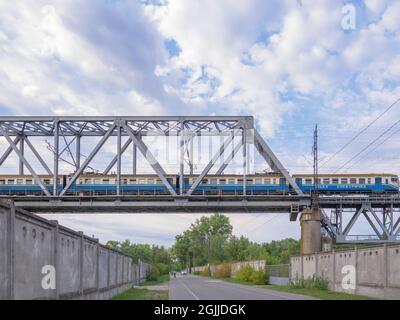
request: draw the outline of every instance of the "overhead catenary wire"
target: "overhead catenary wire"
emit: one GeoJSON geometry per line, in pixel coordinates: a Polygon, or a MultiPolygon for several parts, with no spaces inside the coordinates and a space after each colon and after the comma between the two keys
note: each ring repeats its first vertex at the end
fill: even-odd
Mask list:
{"type": "Polygon", "coordinates": [[[336,170],[332,173],[337,173],[346,166],[350,163],[366,150],[370,147],[376,142],[383,136],[386,134],[398,124],[400,123],[400,120],[398,120],[394,123],[377,137],[360,151],[336,170]]]}
{"type": "Polygon", "coordinates": [[[321,169],[327,163],[330,161],[341,152],[354,141],[376,122],[384,115],[396,105],[400,100],[400,98],[399,98],[390,105],[372,121],[366,126],[362,129],[354,136],[347,142],[337,151],[323,162],[320,167],[321,169]]]}

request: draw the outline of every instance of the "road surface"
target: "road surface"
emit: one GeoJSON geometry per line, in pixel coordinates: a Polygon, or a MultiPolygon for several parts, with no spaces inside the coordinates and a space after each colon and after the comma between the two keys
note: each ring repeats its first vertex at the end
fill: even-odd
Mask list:
{"type": "Polygon", "coordinates": [[[226,281],[191,275],[177,275],[176,279],[172,277],[169,284],[169,299],[172,300],[311,300],[316,298],[300,295],[282,292],[251,286],[225,282],[226,281]]]}

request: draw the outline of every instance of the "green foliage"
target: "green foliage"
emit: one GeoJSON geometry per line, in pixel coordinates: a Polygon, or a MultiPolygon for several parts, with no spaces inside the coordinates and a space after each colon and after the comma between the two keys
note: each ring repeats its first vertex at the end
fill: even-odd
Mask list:
{"type": "Polygon", "coordinates": [[[312,278],[306,279],[302,279],[304,278],[294,280],[290,282],[289,286],[292,288],[301,289],[305,288],[306,289],[328,290],[328,280],[320,276],[315,276],[315,274],[312,278]]]}
{"type": "Polygon", "coordinates": [[[158,269],[161,275],[168,274],[169,274],[170,269],[169,265],[168,265],[164,263],[157,263],[156,266],[158,269]]]}
{"type": "Polygon", "coordinates": [[[222,265],[217,267],[214,273],[214,276],[220,278],[227,278],[231,277],[231,266],[229,263],[225,263],[222,265]]]}
{"type": "Polygon", "coordinates": [[[199,273],[201,276],[209,276],[208,270],[209,269],[205,268],[199,273]]]}
{"type": "Polygon", "coordinates": [[[235,278],[236,278],[241,281],[251,282],[251,277],[253,273],[255,270],[251,266],[247,265],[243,267],[236,273],[235,278]]]}
{"type": "Polygon", "coordinates": [[[268,280],[268,277],[266,271],[262,270],[256,271],[254,270],[251,275],[250,277],[250,281],[254,284],[258,285],[262,285],[267,284],[268,280]]]}
{"type": "Polygon", "coordinates": [[[161,274],[160,271],[157,266],[153,265],[147,270],[146,277],[146,281],[157,281],[161,274]]]}

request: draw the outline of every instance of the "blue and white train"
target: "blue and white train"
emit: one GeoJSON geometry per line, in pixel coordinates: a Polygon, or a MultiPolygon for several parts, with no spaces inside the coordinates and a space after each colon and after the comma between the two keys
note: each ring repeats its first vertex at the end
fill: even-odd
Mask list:
{"type": "MultiPolygon", "coordinates": [[[[399,180],[397,175],[388,173],[376,174],[319,174],[318,189],[323,194],[390,193],[399,192],[399,180]]],[[[95,195],[116,195],[116,175],[109,175],[86,173],[79,177],[66,194],[82,196],[95,195]]],[[[292,188],[282,174],[276,173],[246,175],[246,193],[251,195],[288,194],[294,193],[292,188]]],[[[192,194],[203,195],[242,195],[244,179],[243,175],[233,175],[207,175],[192,194]]],[[[170,193],[157,175],[121,175],[121,191],[123,195],[167,195],[170,193]]],[[[0,195],[43,195],[42,191],[31,175],[0,175],[0,195]]],[[[310,193],[314,185],[313,174],[294,174],[292,177],[303,192],[310,193]]],[[[179,191],[181,183],[178,175],[167,175],[166,178],[171,187],[179,191]]],[[[48,175],[39,175],[40,180],[51,193],[53,189],[53,177],[48,175]]],[[[183,182],[183,189],[187,190],[197,178],[197,175],[185,175],[183,182]]],[[[59,192],[63,189],[72,175],[59,175],[59,192]]]]}

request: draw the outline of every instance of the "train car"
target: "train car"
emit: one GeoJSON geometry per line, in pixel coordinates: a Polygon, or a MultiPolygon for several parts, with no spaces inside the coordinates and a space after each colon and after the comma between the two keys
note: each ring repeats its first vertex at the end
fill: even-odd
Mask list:
{"type": "MultiPolygon", "coordinates": [[[[42,191],[39,185],[35,181],[32,175],[0,175],[0,195],[27,195],[25,194],[34,195],[41,195],[42,191]]],[[[53,187],[53,175],[40,175],[39,177],[41,181],[48,191],[52,193],[53,187]]],[[[59,182],[60,180],[59,188],[60,192],[66,183],[66,176],[59,175],[59,182]]]]}
{"type": "MultiPolygon", "coordinates": [[[[243,194],[244,186],[243,188],[244,176],[239,174],[237,175],[214,175],[210,174],[204,178],[193,193],[195,195],[203,194],[208,195],[228,195],[243,194]]],[[[246,175],[246,194],[260,195],[275,194],[283,194],[289,191],[288,185],[283,175],[279,173],[262,173],[258,174],[246,175]]],[[[197,178],[198,175],[190,175],[184,177],[184,189],[187,191],[197,178]]]]}
{"type": "MultiPolygon", "coordinates": [[[[71,187],[67,194],[90,195],[115,195],[117,187],[116,188],[117,174],[82,174],[71,187]]],[[[160,178],[156,175],[121,175],[121,184],[120,186],[121,194],[126,195],[138,195],[165,194],[169,194],[167,187],[162,182],[160,178]]],[[[175,188],[176,182],[176,176],[172,175],[167,175],[166,178],[173,188],[175,188]]]]}
{"type": "MultiPolygon", "coordinates": [[[[368,174],[364,173],[365,174],[318,174],[318,188],[319,192],[329,194],[342,193],[340,194],[367,193],[374,193],[397,192],[399,191],[399,180],[397,175],[388,173],[376,174],[372,173],[368,174]]],[[[314,186],[314,178],[312,174],[294,174],[293,178],[303,192],[310,193],[314,186]]]]}

